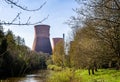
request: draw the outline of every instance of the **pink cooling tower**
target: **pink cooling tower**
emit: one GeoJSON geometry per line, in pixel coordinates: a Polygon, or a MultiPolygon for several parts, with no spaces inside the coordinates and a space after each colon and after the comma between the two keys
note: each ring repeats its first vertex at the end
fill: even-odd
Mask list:
{"type": "Polygon", "coordinates": [[[50,35],[49,32],[50,26],[48,25],[37,25],[34,27],[35,33],[34,41],[33,45],[32,50],[39,52],[48,53],[48,54],[52,54],[52,50],[50,41],[49,36],[50,35]]]}
{"type": "Polygon", "coordinates": [[[52,38],[53,46],[52,44],[52,49],[54,52],[54,49],[58,42],[63,41],[63,38],[52,38]]]}

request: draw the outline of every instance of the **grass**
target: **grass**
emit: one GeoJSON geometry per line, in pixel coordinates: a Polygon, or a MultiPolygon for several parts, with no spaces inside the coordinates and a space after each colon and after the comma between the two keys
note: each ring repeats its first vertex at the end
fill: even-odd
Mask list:
{"type": "Polygon", "coordinates": [[[87,70],[84,70],[82,73],[81,71],[81,75],[79,71],[79,73],[81,76],[83,80],[82,82],[120,82],[120,71],[116,70],[104,69],[99,69],[99,71],[94,73],[96,74],[94,75],[88,75],[87,70]]]}
{"type": "Polygon", "coordinates": [[[48,81],[46,82],[70,82],[71,79],[73,75],[72,76],[72,71],[69,70],[71,69],[64,69],[66,70],[58,71],[50,71],[50,76],[49,74],[48,81]]]}
{"type": "Polygon", "coordinates": [[[62,69],[61,71],[52,70],[51,69],[50,74],[48,78],[48,82],[120,82],[120,71],[118,70],[104,69],[99,69],[98,72],[95,72],[95,75],[88,75],[88,71],[86,70],[81,69],[75,70],[68,68],[64,68],[66,69],[62,69]]]}

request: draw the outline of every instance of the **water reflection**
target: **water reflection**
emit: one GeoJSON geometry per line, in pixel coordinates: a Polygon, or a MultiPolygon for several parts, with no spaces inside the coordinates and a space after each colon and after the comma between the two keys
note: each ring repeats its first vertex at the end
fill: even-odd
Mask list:
{"type": "Polygon", "coordinates": [[[19,77],[9,78],[5,80],[0,80],[0,82],[45,82],[45,74],[46,76],[45,72],[46,71],[42,72],[38,72],[35,74],[31,74],[27,75],[24,77],[19,77]]]}
{"type": "Polygon", "coordinates": [[[16,78],[9,78],[5,80],[1,80],[0,82],[43,82],[45,81],[41,78],[31,77],[18,77],[16,78]]]}

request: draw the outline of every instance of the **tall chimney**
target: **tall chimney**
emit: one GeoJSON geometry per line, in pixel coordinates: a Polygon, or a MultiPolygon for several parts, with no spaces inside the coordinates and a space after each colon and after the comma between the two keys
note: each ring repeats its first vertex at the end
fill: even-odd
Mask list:
{"type": "Polygon", "coordinates": [[[63,32],[63,40],[65,40],[65,34],[63,32]]]}
{"type": "Polygon", "coordinates": [[[50,40],[49,38],[50,34],[49,35],[50,26],[48,25],[38,25],[34,26],[35,33],[34,36],[35,34],[34,41],[32,49],[33,50],[37,52],[41,52],[45,53],[52,54],[52,50],[50,40]]]}

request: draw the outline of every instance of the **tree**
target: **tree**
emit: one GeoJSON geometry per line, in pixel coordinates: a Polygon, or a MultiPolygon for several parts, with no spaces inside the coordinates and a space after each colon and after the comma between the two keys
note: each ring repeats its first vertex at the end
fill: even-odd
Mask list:
{"type": "MultiPolygon", "coordinates": [[[[16,40],[16,36],[13,36],[15,35],[11,32],[13,31],[8,30],[4,35],[3,33],[3,38],[0,40],[2,40],[0,44],[0,68],[3,74],[4,74],[3,77],[16,76],[20,76],[33,70],[38,69],[44,69],[46,68],[46,64],[45,63],[48,55],[42,53],[38,53],[31,51],[30,50],[30,49],[23,44],[23,40],[20,36],[18,39],[19,40],[17,44],[16,40]],[[19,46],[18,44],[19,42],[19,46]]],[[[2,77],[1,75],[0,78],[2,77]]]]}
{"type": "Polygon", "coordinates": [[[53,63],[59,66],[64,66],[64,45],[63,40],[60,40],[56,45],[54,49],[53,56],[52,54],[53,63]]]}
{"type": "MultiPolygon", "coordinates": [[[[104,60],[116,62],[117,66],[118,69],[120,66],[119,67],[120,61],[120,50],[119,52],[120,48],[120,4],[119,0],[94,0],[96,1],[90,0],[76,0],[80,5],[84,6],[83,9],[78,8],[73,10],[77,13],[77,17],[71,17],[74,18],[70,21],[76,22],[76,21],[80,24],[81,24],[81,26],[78,26],[81,27],[87,26],[89,29],[91,26],[95,28],[94,33],[95,31],[95,34],[98,38],[97,39],[99,43],[104,45],[106,45],[101,47],[105,50],[100,51],[105,53],[101,53],[105,55],[101,55],[103,60],[106,59],[104,60]],[[82,25],[79,21],[82,20],[82,25]],[[89,21],[91,21],[90,25],[89,26],[89,21]],[[107,57],[109,58],[107,60],[106,56],[107,57]],[[104,56],[105,58],[103,58],[104,56]],[[81,19],[82,18],[84,19],[81,19]]],[[[76,23],[72,24],[75,26],[73,29],[78,27],[77,27],[76,27],[76,23]]],[[[109,63],[108,61],[107,63],[109,63]]],[[[102,63],[102,60],[101,61],[102,63]]]]}
{"type": "Polygon", "coordinates": [[[3,28],[4,27],[0,26],[0,44],[4,36],[3,28]]]}
{"type": "Polygon", "coordinates": [[[13,31],[8,30],[6,36],[7,41],[8,45],[8,49],[13,49],[13,51],[16,45],[15,42],[15,37],[12,32],[13,31]]]}
{"type": "Polygon", "coordinates": [[[7,40],[8,39],[4,38],[1,43],[0,48],[0,56],[4,55],[6,53],[8,44],[7,45],[7,40]]]}
{"type": "Polygon", "coordinates": [[[24,38],[22,38],[19,36],[17,36],[16,39],[16,44],[21,45],[25,45],[25,43],[24,38]]]}
{"type": "Polygon", "coordinates": [[[95,15],[95,19],[98,23],[99,21],[99,24],[97,23],[98,24],[97,27],[98,28],[97,33],[99,37],[107,46],[108,44],[109,49],[110,47],[112,51],[113,49],[113,53],[112,57],[113,56],[112,60],[115,60],[116,58],[117,69],[120,68],[120,4],[119,0],[108,0],[110,1],[106,0],[102,0],[97,3],[95,4],[98,4],[94,11],[96,12],[95,15]]]}

